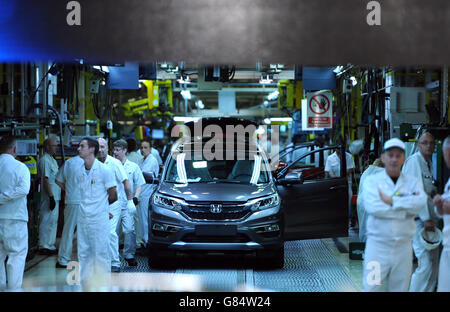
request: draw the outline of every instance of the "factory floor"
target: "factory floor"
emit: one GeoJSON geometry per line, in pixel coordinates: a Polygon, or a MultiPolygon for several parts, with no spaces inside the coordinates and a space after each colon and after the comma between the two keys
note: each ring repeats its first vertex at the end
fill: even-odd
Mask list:
{"type": "MultiPolygon", "coordinates": [[[[358,241],[357,233],[350,230],[348,237],[285,242],[285,264],[283,269],[275,270],[261,270],[239,264],[240,258],[224,256],[211,256],[199,258],[187,258],[181,261],[182,265],[172,270],[157,270],[150,268],[146,256],[136,256],[137,267],[129,267],[123,259],[120,273],[112,273],[109,284],[101,286],[98,291],[247,291],[304,292],[360,292],[362,288],[362,260],[350,260],[349,255],[349,243],[358,241]]],[[[36,255],[27,262],[23,282],[23,290],[31,292],[55,291],[70,292],[84,291],[76,281],[76,265],[65,269],[55,267],[57,256],[36,255]]],[[[72,259],[76,261],[76,247],[72,259]]]]}

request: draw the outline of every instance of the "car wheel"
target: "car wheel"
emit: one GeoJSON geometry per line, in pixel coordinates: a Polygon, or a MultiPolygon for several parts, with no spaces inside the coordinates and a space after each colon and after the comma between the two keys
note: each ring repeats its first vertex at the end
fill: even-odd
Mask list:
{"type": "Polygon", "coordinates": [[[257,263],[256,264],[258,268],[265,269],[282,269],[284,266],[284,246],[283,244],[280,248],[261,251],[256,254],[257,259],[257,263]]]}

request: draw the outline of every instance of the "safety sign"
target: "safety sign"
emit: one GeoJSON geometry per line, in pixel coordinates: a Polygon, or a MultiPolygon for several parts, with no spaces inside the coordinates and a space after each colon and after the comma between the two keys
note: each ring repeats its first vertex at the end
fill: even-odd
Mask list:
{"type": "Polygon", "coordinates": [[[319,92],[313,92],[307,93],[307,128],[332,128],[332,92],[317,91],[319,92]]]}

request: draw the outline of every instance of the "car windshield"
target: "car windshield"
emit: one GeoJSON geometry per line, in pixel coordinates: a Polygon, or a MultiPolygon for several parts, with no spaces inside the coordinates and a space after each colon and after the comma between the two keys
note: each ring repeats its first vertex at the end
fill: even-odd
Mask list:
{"type": "Polygon", "coordinates": [[[182,152],[173,154],[168,165],[165,177],[165,182],[180,183],[225,183],[248,184],[263,184],[269,182],[268,167],[262,157],[259,153],[250,153],[247,151],[241,153],[235,152],[233,157],[228,153],[226,159],[221,160],[217,159],[208,160],[201,153],[189,152],[182,152]]]}

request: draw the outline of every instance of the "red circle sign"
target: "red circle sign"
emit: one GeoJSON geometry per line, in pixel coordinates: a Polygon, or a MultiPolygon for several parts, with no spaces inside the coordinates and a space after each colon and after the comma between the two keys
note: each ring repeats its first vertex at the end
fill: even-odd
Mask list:
{"type": "Polygon", "coordinates": [[[316,114],[321,115],[327,113],[330,108],[330,102],[328,98],[322,94],[317,94],[312,97],[311,98],[309,102],[309,107],[312,112],[316,114]]]}

